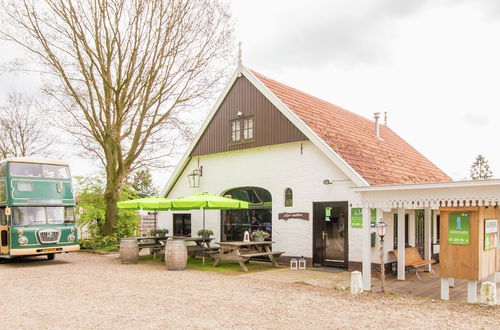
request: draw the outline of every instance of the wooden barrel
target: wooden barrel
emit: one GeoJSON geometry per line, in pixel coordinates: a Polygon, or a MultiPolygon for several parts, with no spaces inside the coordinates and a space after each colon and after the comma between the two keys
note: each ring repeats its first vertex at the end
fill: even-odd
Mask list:
{"type": "Polygon", "coordinates": [[[139,252],[138,244],[137,239],[133,238],[122,238],[120,242],[120,259],[122,264],[135,264],[138,262],[139,252]]]}
{"type": "Polygon", "coordinates": [[[186,268],[187,260],[187,250],[186,245],[184,240],[167,240],[165,247],[165,258],[168,271],[169,270],[183,270],[186,268]]]}

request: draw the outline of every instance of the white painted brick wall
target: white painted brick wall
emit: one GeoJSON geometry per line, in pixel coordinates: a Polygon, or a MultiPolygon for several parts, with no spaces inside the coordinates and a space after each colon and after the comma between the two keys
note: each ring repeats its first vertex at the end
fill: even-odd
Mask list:
{"type": "MultiPolygon", "coordinates": [[[[254,186],[266,189],[271,193],[273,200],[272,213],[274,250],[285,251],[285,255],[312,257],[312,232],[313,202],[332,201],[341,201],[358,202],[360,195],[350,190],[354,185],[326,156],[310,142],[299,142],[196,157],[188,164],[172,190],[167,197],[172,198],[204,191],[221,195],[229,189],[247,186],[254,186]],[[192,172],[199,164],[204,169],[199,188],[189,188],[187,174],[192,172]],[[306,212],[310,214],[310,221],[291,219],[286,221],[277,219],[280,212],[306,212]],[[293,190],[293,207],[284,207],[284,190],[289,187],[293,190]],[[324,179],[335,180],[330,186],[322,184],[324,179]]],[[[173,226],[172,213],[192,213],[192,232],[194,236],[202,226],[200,211],[185,212],[161,212],[159,216],[159,227],[168,228],[172,234],[173,226]]],[[[349,219],[349,261],[361,261],[361,253],[360,230],[351,228],[349,219]]],[[[220,241],[220,211],[206,211],[206,228],[214,230],[216,241],[220,241]]],[[[378,261],[378,253],[373,249],[373,262],[378,261]]]]}

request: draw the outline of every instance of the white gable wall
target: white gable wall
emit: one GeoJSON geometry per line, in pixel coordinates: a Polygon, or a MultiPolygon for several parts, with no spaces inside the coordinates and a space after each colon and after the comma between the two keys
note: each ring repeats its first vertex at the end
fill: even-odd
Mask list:
{"type": "MultiPolygon", "coordinates": [[[[284,251],[284,255],[312,257],[312,246],[313,202],[330,201],[340,201],[359,202],[360,195],[350,190],[355,184],[344,174],[315,146],[310,141],[305,141],[202,156],[191,159],[167,197],[174,198],[199,192],[207,192],[221,195],[227,190],[238,187],[254,186],[266,189],[271,193],[273,200],[272,210],[273,250],[284,251]],[[200,188],[190,188],[187,175],[199,166],[203,166],[203,175],[200,179],[200,188]],[[295,219],[277,220],[280,212],[306,212],[310,214],[310,221],[295,219]],[[294,202],[292,207],[284,207],[284,191],[287,187],[292,189],[294,202]],[[323,185],[325,178],[334,182],[330,185],[323,185]]],[[[159,217],[159,227],[167,228],[173,233],[173,224],[172,213],[192,213],[192,235],[195,236],[197,231],[202,228],[202,219],[200,210],[183,212],[162,212],[159,217]]],[[[349,222],[349,260],[354,261],[361,261],[360,229],[352,229],[349,222]]],[[[220,241],[221,226],[220,211],[208,210],[206,214],[206,228],[214,231],[216,241],[220,241]]]]}

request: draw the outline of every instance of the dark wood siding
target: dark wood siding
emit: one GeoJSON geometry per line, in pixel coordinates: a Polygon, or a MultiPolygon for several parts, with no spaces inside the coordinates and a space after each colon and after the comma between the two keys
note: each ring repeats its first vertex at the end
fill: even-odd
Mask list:
{"type": "Polygon", "coordinates": [[[196,156],[263,146],[308,140],[269,100],[267,100],[244,76],[237,79],[192,152],[190,156],[196,156]],[[242,117],[254,116],[254,137],[251,142],[241,143],[231,143],[231,121],[238,118],[237,113],[242,112],[242,117]]]}

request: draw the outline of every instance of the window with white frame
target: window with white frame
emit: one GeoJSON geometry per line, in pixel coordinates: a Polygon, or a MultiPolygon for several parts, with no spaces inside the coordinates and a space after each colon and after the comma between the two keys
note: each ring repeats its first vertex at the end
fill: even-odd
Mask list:
{"type": "Polygon", "coordinates": [[[240,120],[233,120],[231,124],[231,141],[235,142],[240,141],[241,137],[241,131],[240,120]]]}
{"type": "Polygon", "coordinates": [[[247,140],[248,139],[252,139],[253,137],[253,118],[247,118],[243,120],[243,139],[247,140]]]}

